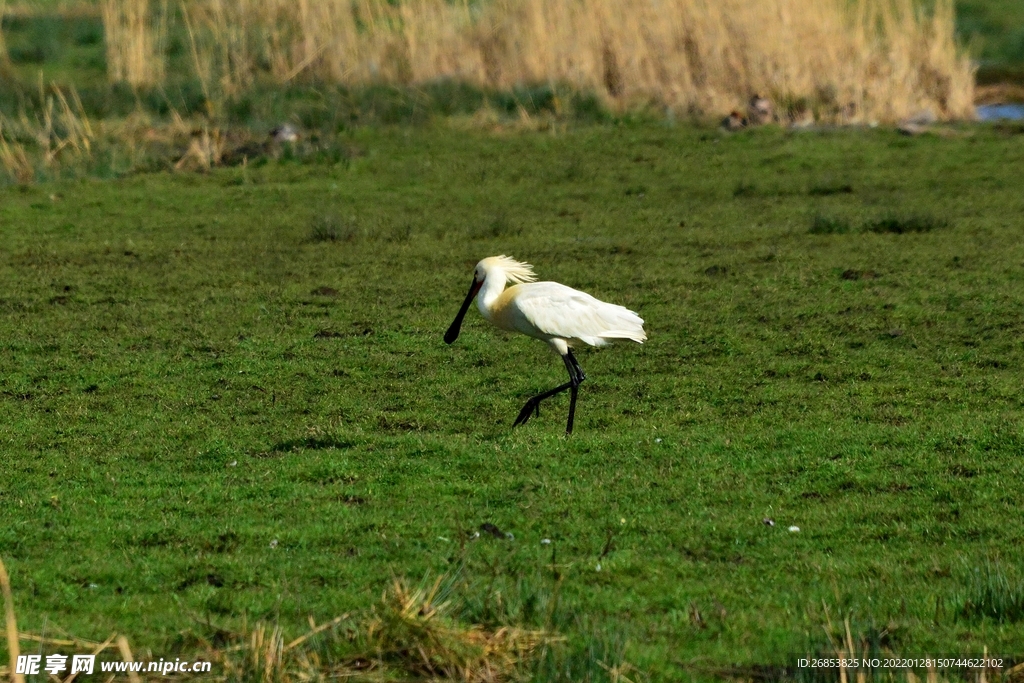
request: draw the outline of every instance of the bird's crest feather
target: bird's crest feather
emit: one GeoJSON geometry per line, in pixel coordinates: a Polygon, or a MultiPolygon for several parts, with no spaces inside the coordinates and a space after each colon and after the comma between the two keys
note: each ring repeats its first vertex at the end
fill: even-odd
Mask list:
{"type": "Polygon", "coordinates": [[[527,263],[517,261],[510,257],[503,255],[484,259],[484,263],[501,269],[509,283],[519,284],[537,281],[537,277],[532,269],[532,265],[527,263]]]}

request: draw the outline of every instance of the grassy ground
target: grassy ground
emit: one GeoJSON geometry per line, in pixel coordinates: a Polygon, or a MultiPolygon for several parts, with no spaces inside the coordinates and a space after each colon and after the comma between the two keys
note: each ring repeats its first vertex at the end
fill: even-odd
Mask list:
{"type": "Polygon", "coordinates": [[[467,132],[449,127],[360,129],[345,142],[354,153],[336,165],[279,162],[200,175],[150,174],[113,181],[71,181],[0,190],[0,554],[11,572],[21,627],[38,631],[50,624],[100,639],[116,628],[163,656],[187,629],[277,617],[290,628],[371,604],[392,575],[419,577],[463,568],[466,619],[550,624],[570,637],[559,657],[604,676],[595,661],[624,658],[661,681],[733,664],[792,664],[798,654],[830,651],[824,630],[849,615],[854,637],[896,653],[1024,653],[1022,412],[1023,135],[983,128],[962,136],[905,138],[888,131],[790,133],[768,128],[738,135],[652,124],[590,127],[557,135],[467,132]],[[540,274],[636,309],[647,321],[650,341],[579,354],[586,373],[574,437],[563,438],[565,399],[514,433],[509,425],[527,396],[564,380],[562,364],[542,344],[490,330],[474,311],[452,348],[441,341],[479,258],[501,252],[530,261],[540,274]],[[515,538],[472,537],[486,522],[515,538]]]}

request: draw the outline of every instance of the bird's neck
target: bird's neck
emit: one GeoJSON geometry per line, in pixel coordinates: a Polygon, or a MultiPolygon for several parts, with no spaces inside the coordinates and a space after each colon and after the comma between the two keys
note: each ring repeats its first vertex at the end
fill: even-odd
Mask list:
{"type": "Polygon", "coordinates": [[[505,288],[506,279],[503,273],[492,273],[487,276],[476,298],[477,305],[480,312],[486,319],[490,320],[495,303],[505,288]]]}

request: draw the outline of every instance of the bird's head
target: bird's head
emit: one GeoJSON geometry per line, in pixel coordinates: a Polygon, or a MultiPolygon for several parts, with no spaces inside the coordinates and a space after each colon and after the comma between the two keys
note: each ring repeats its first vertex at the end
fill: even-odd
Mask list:
{"type": "Polygon", "coordinates": [[[484,261],[481,261],[474,267],[473,282],[481,284],[485,281],[488,272],[487,267],[484,263],[484,261]]]}
{"type": "Polygon", "coordinates": [[[474,279],[482,283],[488,277],[495,277],[501,275],[506,283],[519,284],[536,281],[536,277],[530,264],[518,261],[505,255],[488,257],[482,260],[477,264],[474,273],[474,279]]]}
{"type": "Polygon", "coordinates": [[[446,343],[451,344],[458,338],[463,319],[470,305],[488,278],[500,278],[502,286],[508,282],[519,284],[537,280],[530,264],[519,262],[507,256],[501,255],[486,258],[477,263],[474,269],[473,280],[465,299],[455,319],[445,334],[444,339],[446,343]]]}

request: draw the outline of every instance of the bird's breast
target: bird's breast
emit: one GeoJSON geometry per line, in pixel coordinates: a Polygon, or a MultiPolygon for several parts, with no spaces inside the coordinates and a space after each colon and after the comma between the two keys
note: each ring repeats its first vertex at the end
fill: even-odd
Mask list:
{"type": "Polygon", "coordinates": [[[515,322],[516,314],[515,308],[512,304],[514,296],[512,288],[503,292],[490,306],[482,310],[485,318],[494,325],[499,328],[508,331],[517,331],[515,322]]]}
{"type": "Polygon", "coordinates": [[[497,296],[481,297],[477,300],[478,307],[483,317],[489,322],[500,329],[512,332],[524,332],[522,316],[515,305],[516,286],[500,292],[497,296]]]}

